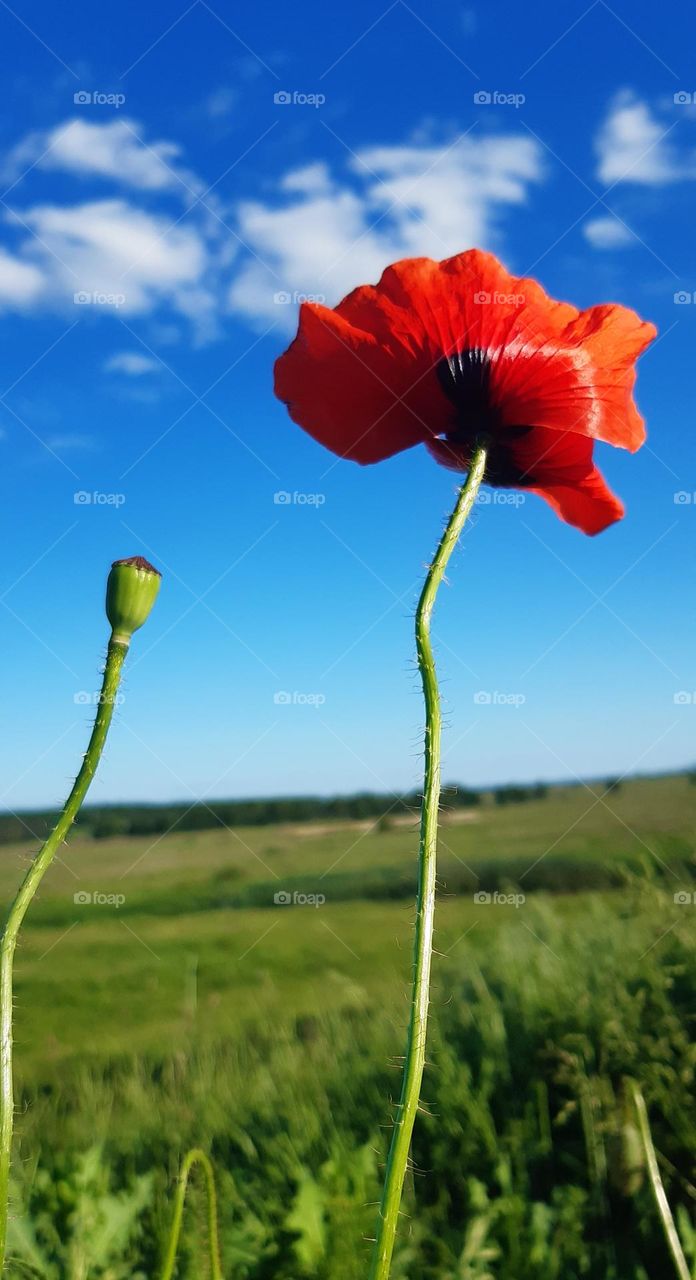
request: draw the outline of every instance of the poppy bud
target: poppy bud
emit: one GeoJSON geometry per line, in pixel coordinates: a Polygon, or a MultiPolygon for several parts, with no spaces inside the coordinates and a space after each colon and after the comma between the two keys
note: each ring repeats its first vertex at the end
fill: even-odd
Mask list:
{"type": "Polygon", "coordinates": [[[113,562],[107,583],[106,598],[106,613],[112,628],[112,640],[128,646],[133,632],[142,626],[147,619],[153,606],[160,587],[161,575],[146,559],[139,555],[113,562]]]}

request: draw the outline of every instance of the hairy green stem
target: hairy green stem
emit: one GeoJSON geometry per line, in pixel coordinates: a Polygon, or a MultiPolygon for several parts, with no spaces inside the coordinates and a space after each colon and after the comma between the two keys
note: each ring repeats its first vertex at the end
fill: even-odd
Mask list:
{"type": "Polygon", "coordinates": [[[213,1166],[208,1156],[201,1149],[191,1149],[185,1156],[179,1176],[174,1205],[174,1212],[166,1256],[160,1280],[172,1280],[175,1265],[189,1175],[194,1164],[199,1163],[203,1168],[205,1177],[207,1194],[209,1255],[211,1280],[222,1280],[217,1211],[217,1199],[213,1166]]]}
{"type": "Polygon", "coordinates": [[[631,1082],[630,1086],[637,1114],[639,1129],[653,1194],[668,1246],[679,1280],[691,1280],[691,1274],[686,1260],[661,1177],[654,1145],[652,1138],[646,1104],[640,1087],[635,1082],[631,1082]]]}
{"type": "Polygon", "coordinates": [[[73,787],[57,822],[47,840],[32,861],[8,914],[0,944],[0,1273],[4,1269],[7,1229],[9,1182],[14,1113],[12,1056],[13,1044],[12,1028],[13,1014],[13,962],[19,932],[28,908],[45,873],[75,820],[98,766],[112,717],[115,697],[129,643],[112,638],[109,643],[98,708],[87,751],[73,787]]]}
{"type": "Polygon", "coordinates": [[[416,644],[425,704],[425,770],[421,817],[413,980],[410,1001],[410,1015],[401,1091],[388,1157],[369,1280],[388,1280],[415,1117],[418,1110],[425,1058],[435,900],[438,816],[441,785],[441,711],[437,677],[430,637],[430,626],[433,607],[447,564],[474,503],[484,476],[487,449],[482,445],[475,450],[469,471],[426,577],[416,612],[416,644]]]}

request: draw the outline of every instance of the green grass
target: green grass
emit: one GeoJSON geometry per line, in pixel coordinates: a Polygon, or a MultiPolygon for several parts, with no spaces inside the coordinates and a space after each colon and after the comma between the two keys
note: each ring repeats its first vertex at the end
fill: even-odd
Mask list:
{"type": "MultiPolygon", "coordinates": [[[[111,1279],[156,1275],[178,1160],[189,1144],[210,1149],[219,1172],[226,1276],[258,1280],[351,1280],[364,1276],[388,1128],[389,1098],[397,1092],[410,967],[417,832],[411,823],[384,831],[358,823],[256,828],[97,841],[74,838],[32,909],[17,959],[16,1055],[21,1104],[18,1122],[15,1249],[23,1258],[14,1273],[111,1279]],[[320,907],[274,904],[279,890],[326,895],[320,907]],[[75,892],[124,895],[122,905],[74,904],[75,892]]],[[[674,891],[694,889],[696,789],[683,778],[631,781],[601,800],[602,788],[554,788],[546,800],[503,807],[487,806],[443,825],[430,1057],[394,1280],[580,1280],[639,1280],[670,1275],[670,1264],[639,1161],[622,1081],[632,1075],[644,1089],[664,1176],[688,1251],[694,1252],[688,1217],[696,1203],[693,1018],[696,964],[693,954],[695,908],[674,903],[674,891]],[[480,890],[526,894],[521,906],[476,902],[480,890]]],[[[205,1207],[194,1187],[179,1277],[205,1277],[200,1246],[205,1207]]],[[[2,850],[1,890],[8,899],[30,847],[2,850]]]]}

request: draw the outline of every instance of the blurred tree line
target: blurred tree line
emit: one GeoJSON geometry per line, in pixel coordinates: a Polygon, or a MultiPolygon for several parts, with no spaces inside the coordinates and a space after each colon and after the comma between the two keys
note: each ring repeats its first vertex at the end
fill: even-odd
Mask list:
{"type": "MultiPolygon", "coordinates": [[[[412,792],[401,795],[366,793],[328,797],[311,796],[207,801],[190,804],[128,804],[85,807],[80,814],[78,830],[96,839],[124,836],[148,836],[170,831],[195,831],[225,827],[256,826],[324,820],[367,820],[418,814],[421,793],[412,792]]],[[[0,844],[44,838],[55,822],[58,811],[43,810],[17,814],[0,814],[0,844]]],[[[472,808],[481,802],[481,793],[463,786],[450,784],[443,788],[442,805],[444,809],[472,808]]]]}
{"type": "MultiPolygon", "coordinates": [[[[169,831],[199,831],[208,829],[321,821],[356,821],[373,819],[386,831],[392,820],[401,816],[417,817],[420,806],[420,792],[415,791],[399,795],[365,792],[333,797],[308,796],[205,801],[191,804],[128,804],[85,807],[80,814],[79,831],[95,839],[157,835],[169,831]]],[[[544,800],[551,789],[547,783],[537,782],[529,785],[513,784],[479,790],[455,783],[448,783],[442,788],[441,807],[443,813],[492,803],[498,806],[544,800]]],[[[0,813],[0,845],[29,839],[44,839],[59,814],[52,809],[21,813],[0,813]]],[[[606,779],[605,792],[619,790],[619,779],[606,779]]],[[[687,775],[690,781],[696,781],[695,771],[687,775]]]]}

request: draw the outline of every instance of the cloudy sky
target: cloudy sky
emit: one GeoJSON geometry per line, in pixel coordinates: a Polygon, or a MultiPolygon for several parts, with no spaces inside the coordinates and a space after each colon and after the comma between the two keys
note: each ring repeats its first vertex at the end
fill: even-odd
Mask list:
{"type": "Polygon", "coordinates": [[[696,477],[694,450],[696,87],[688,62],[696,25],[690,13],[642,2],[471,6],[360,3],[330,11],[317,3],[234,10],[204,0],[98,12],[80,0],[67,12],[30,0],[18,8],[0,5],[5,90],[0,135],[0,444],[4,454],[0,588],[5,678],[1,805],[11,809],[59,802],[80,758],[105,642],[101,592],[110,560],[140,551],[166,575],[156,613],[134,646],[118,718],[94,800],[403,789],[418,781],[420,718],[410,625],[417,584],[453,495],[453,478],[417,450],[367,471],[327,455],[290,423],[272,394],[272,364],[292,335],[303,296],[331,303],[403,256],[444,257],[474,245],[494,250],[515,273],[535,275],[549,291],[578,305],[622,301],[659,325],[660,339],[641,362],[638,391],[651,439],[637,458],[602,449],[599,462],[629,508],[625,522],[593,541],[561,525],[539,500],[481,505],[454,566],[438,615],[439,651],[448,705],[446,776],[468,782],[598,775],[684,766],[696,755],[696,678],[692,610],[696,477]]]}

